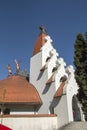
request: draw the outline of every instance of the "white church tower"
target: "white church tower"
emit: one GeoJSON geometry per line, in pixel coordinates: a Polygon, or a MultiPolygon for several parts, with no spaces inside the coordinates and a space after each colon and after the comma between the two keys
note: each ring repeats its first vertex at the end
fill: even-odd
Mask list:
{"type": "Polygon", "coordinates": [[[34,44],[33,56],[31,57],[30,66],[30,82],[35,86],[39,93],[42,100],[43,104],[40,108],[38,112],[39,113],[45,113],[43,114],[51,113],[50,110],[50,106],[53,99],[54,94],[56,90],[56,86],[54,84],[54,72],[52,72],[54,67],[56,67],[56,65],[57,55],[58,55],[56,51],[53,47],[52,43],[52,39],[46,34],[46,30],[44,26],[41,26],[40,28],[41,32],[36,41],[35,46],[34,44]]]}
{"type": "Polygon", "coordinates": [[[45,27],[42,25],[40,28],[41,31],[35,43],[34,47],[33,54],[30,60],[30,83],[32,83],[36,88],[39,93],[42,100],[42,104],[39,109],[38,112],[38,114],[56,114],[58,117],[58,121],[59,127],[72,121],[76,119],[77,120],[79,120],[80,119],[78,111],[79,111],[76,95],[78,91],[78,86],[75,80],[74,75],[74,70],[72,66],[70,66],[66,67],[66,63],[64,62],[63,58],[59,57],[59,55],[56,51],[53,46],[51,37],[48,35],[47,35],[45,27]],[[73,103],[74,101],[75,103],[75,104],[73,103]]]}

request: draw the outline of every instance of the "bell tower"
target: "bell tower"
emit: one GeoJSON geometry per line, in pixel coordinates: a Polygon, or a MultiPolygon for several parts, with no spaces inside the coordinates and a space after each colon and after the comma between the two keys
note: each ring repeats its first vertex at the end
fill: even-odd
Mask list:
{"type": "Polygon", "coordinates": [[[50,86],[53,81],[53,73],[52,71],[55,66],[57,58],[57,53],[55,49],[53,48],[52,41],[51,37],[48,35],[47,34],[46,29],[43,25],[41,26],[40,27],[40,33],[34,45],[33,54],[30,60],[30,81],[36,88],[39,93],[42,100],[43,104],[40,108],[39,113],[47,113],[45,114],[49,113],[49,107],[52,100],[53,96],[55,92],[55,87],[52,87],[50,86]]]}

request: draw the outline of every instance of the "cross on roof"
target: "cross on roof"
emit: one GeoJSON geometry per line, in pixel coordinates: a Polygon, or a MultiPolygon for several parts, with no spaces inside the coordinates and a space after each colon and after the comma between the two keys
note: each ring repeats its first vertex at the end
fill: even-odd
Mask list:
{"type": "Polygon", "coordinates": [[[46,29],[44,25],[42,25],[39,27],[41,31],[41,33],[45,33],[46,35],[46,29]]]}

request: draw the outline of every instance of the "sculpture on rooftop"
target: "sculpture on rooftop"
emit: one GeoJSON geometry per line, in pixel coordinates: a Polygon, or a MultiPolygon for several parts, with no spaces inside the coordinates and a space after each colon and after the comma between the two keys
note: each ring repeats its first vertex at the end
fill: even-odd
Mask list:
{"type": "Polygon", "coordinates": [[[8,76],[11,76],[12,74],[12,70],[10,64],[7,65],[8,72],[8,76]]]}
{"type": "Polygon", "coordinates": [[[16,74],[18,74],[20,70],[20,63],[15,59],[14,61],[16,65],[16,74]]]}

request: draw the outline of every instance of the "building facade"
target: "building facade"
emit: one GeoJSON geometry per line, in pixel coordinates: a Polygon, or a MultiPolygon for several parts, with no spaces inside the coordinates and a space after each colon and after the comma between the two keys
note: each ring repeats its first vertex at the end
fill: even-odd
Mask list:
{"type": "MultiPolygon", "coordinates": [[[[4,115],[3,116],[3,121],[5,125],[10,126],[14,130],[14,129],[19,130],[19,129],[24,130],[26,126],[26,130],[30,129],[28,128],[39,130],[37,129],[44,129],[46,130],[50,128],[50,130],[53,129],[57,129],[62,126],[70,122],[77,120],[82,120],[81,112],[78,103],[76,96],[78,92],[78,86],[75,79],[73,66],[66,66],[66,65],[65,61],[61,58],[56,50],[53,46],[53,42],[50,36],[48,35],[47,35],[45,27],[42,25],[40,28],[40,33],[34,45],[32,56],[30,59],[30,72],[29,77],[23,76],[25,75],[20,75],[19,69],[15,75],[10,74],[6,79],[0,81],[0,95],[1,99],[0,103],[1,109],[1,115],[4,115]],[[44,118],[45,117],[47,122],[47,126],[45,129],[43,124],[44,122],[44,118]],[[17,119],[19,123],[19,124],[12,125],[12,121],[13,119],[13,124],[17,119]],[[37,117],[37,123],[34,128],[33,127],[34,121],[37,117]],[[21,124],[21,120],[23,117],[25,123],[21,124]],[[43,120],[42,121],[40,126],[39,119],[43,120]],[[49,117],[50,117],[49,123],[48,121],[47,121],[49,117]],[[9,118],[9,121],[5,120],[9,118]],[[29,122],[30,120],[31,124],[29,124],[28,120],[29,122]],[[49,124],[50,121],[50,126],[49,124]]],[[[1,117],[2,120],[2,116],[1,117]]]]}

